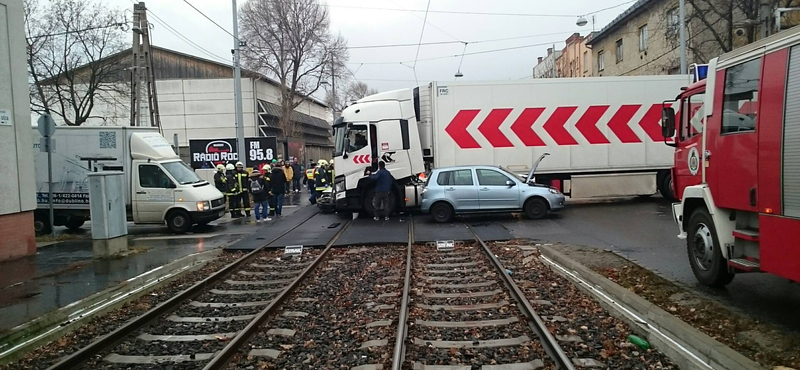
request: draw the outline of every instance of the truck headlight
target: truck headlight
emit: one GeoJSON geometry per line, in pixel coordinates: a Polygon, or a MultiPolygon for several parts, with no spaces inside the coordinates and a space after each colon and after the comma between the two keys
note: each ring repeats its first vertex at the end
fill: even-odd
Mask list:
{"type": "Polygon", "coordinates": [[[558,194],[561,192],[555,188],[548,188],[549,192],[553,194],[558,194]]]}
{"type": "Polygon", "coordinates": [[[340,182],[335,183],[334,187],[334,191],[338,193],[340,192],[344,192],[345,190],[345,183],[344,181],[340,181],[340,182]]]}
{"type": "Polygon", "coordinates": [[[201,211],[200,212],[211,209],[209,201],[197,201],[196,204],[197,211],[201,211]]]}

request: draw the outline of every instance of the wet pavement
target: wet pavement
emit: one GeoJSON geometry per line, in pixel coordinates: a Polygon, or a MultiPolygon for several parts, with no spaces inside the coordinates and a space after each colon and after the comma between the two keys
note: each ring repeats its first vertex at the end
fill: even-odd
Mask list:
{"type": "MultiPolygon", "coordinates": [[[[563,211],[542,220],[527,220],[508,215],[475,216],[462,219],[476,226],[489,223],[503,227],[516,238],[525,238],[612,250],[618,254],[635,261],[640,265],[701,294],[716,299],[724,305],[761,320],[774,323],[791,330],[800,330],[800,318],[795,311],[800,305],[800,285],[772,275],[764,274],[738,274],[731,284],[722,289],[712,289],[698,283],[693,274],[688,261],[685,241],[677,239],[678,229],[672,218],[670,203],[659,197],[625,199],[603,202],[584,203],[571,201],[563,211]]],[[[417,216],[416,225],[431,223],[429,216],[417,216]]]]}
{"type": "MultiPolygon", "coordinates": [[[[126,255],[100,259],[94,257],[89,223],[76,232],[57,227],[58,234],[70,234],[73,239],[56,243],[41,243],[36,255],[10,261],[0,262],[0,318],[0,333],[94,294],[117,285],[125,281],[188,255],[227,246],[247,235],[259,231],[261,224],[257,228],[253,218],[231,219],[227,216],[202,227],[196,227],[189,233],[182,235],[171,234],[165,226],[155,225],[135,225],[129,222],[128,249],[126,255]]],[[[301,209],[308,208],[305,193],[287,197],[283,212],[284,216],[288,216],[301,209]]]]}

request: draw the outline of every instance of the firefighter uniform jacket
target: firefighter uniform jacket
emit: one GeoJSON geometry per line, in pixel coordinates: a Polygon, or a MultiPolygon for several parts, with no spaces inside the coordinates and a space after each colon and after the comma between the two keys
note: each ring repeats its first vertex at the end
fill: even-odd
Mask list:
{"type": "Polygon", "coordinates": [[[315,186],[318,191],[324,189],[328,187],[328,183],[327,176],[325,169],[320,167],[317,167],[314,173],[315,185],[315,186]]]}
{"type": "Polygon", "coordinates": [[[236,171],[233,175],[235,190],[231,192],[236,194],[247,193],[249,192],[249,174],[245,171],[240,172],[236,171]]]}

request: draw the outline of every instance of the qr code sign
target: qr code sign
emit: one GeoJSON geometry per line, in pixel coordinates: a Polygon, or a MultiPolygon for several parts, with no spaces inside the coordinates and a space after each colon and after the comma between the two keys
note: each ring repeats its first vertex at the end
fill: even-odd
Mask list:
{"type": "Polygon", "coordinates": [[[99,139],[99,145],[100,149],[116,149],[116,132],[100,132],[99,139]]]}

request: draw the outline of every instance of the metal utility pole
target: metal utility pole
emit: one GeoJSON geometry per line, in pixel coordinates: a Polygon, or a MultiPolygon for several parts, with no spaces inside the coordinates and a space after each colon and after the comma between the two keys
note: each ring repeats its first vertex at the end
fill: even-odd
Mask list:
{"type": "Polygon", "coordinates": [[[145,2],[140,2],[134,5],[133,18],[133,33],[131,79],[131,126],[156,127],[161,131],[160,117],[157,100],[156,88],[151,47],[150,43],[149,24],[147,17],[145,2]],[[148,114],[143,114],[143,110],[147,110],[148,114]]]}
{"type": "Polygon", "coordinates": [[[238,34],[238,12],[236,0],[232,0],[233,26],[234,49],[233,50],[234,78],[234,91],[236,122],[237,152],[238,160],[245,164],[245,154],[246,152],[244,136],[244,131],[242,93],[241,78],[240,55],[240,48],[242,43],[239,39],[238,34]]]}
{"type": "Polygon", "coordinates": [[[557,61],[556,55],[556,51],[555,44],[553,44],[552,47],[552,52],[551,57],[552,55],[552,61],[551,76],[552,78],[556,78],[557,77],[556,72],[556,59],[557,61]]]}
{"type": "Polygon", "coordinates": [[[686,23],[685,4],[685,0],[679,0],[679,18],[680,26],[679,30],[680,40],[680,74],[688,74],[687,60],[686,37],[686,23]]]}
{"type": "Polygon", "coordinates": [[[337,108],[338,101],[336,99],[335,78],[334,62],[332,57],[331,62],[331,74],[332,72],[331,79],[332,77],[331,86],[332,95],[333,107],[333,116],[334,120],[338,119],[337,108]]]}

